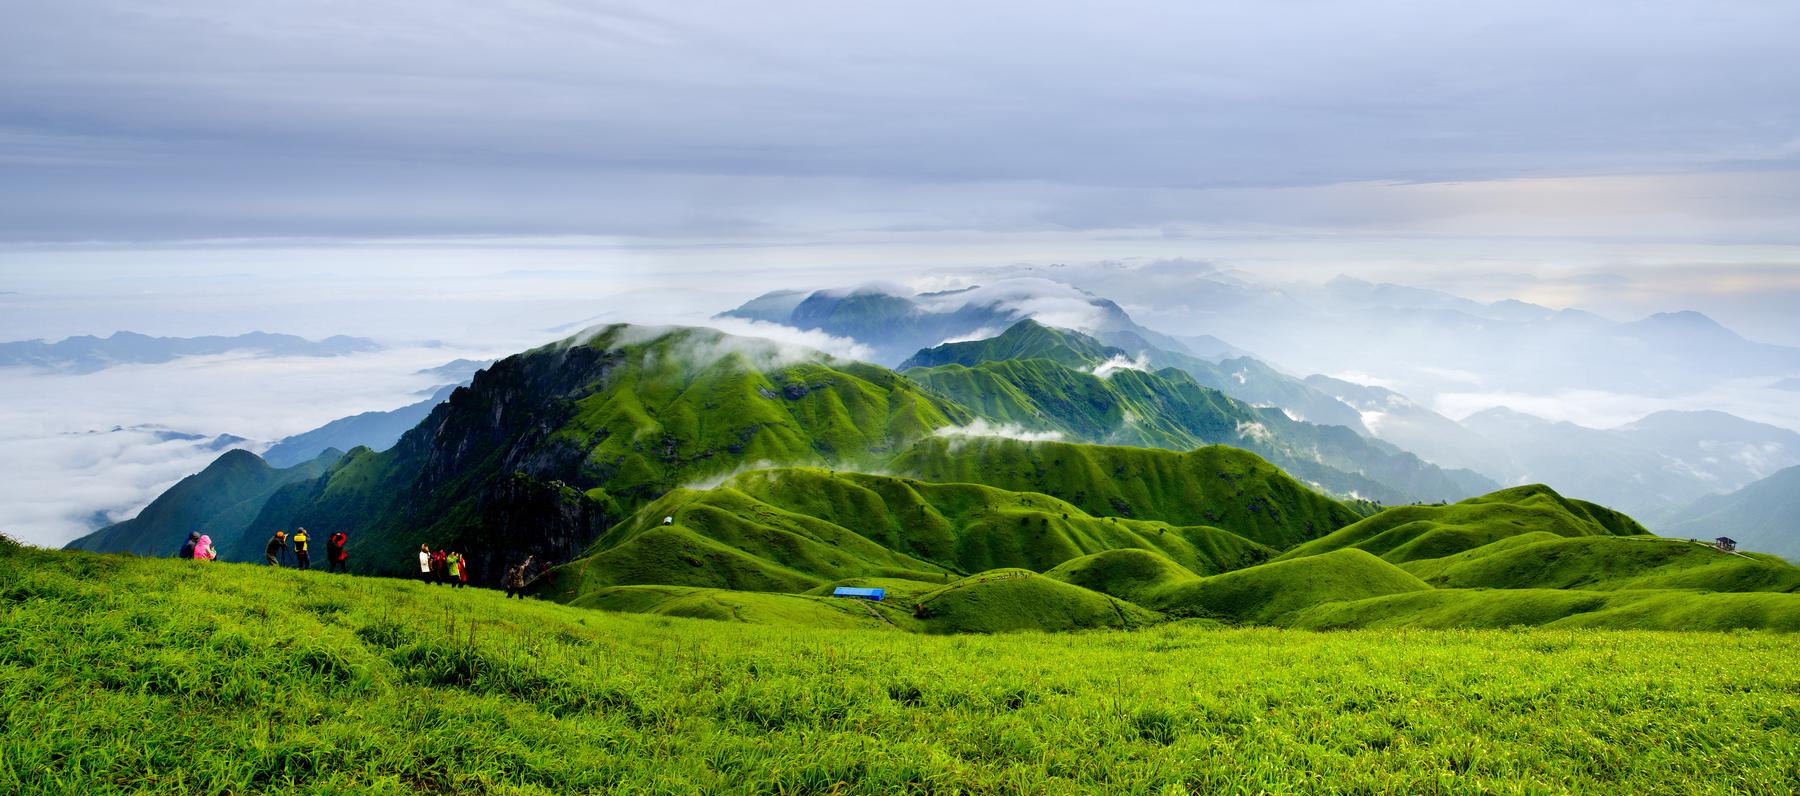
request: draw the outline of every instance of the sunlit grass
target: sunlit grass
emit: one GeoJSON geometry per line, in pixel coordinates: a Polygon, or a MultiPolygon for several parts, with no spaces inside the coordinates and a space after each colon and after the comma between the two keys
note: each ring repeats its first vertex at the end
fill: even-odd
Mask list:
{"type": "Polygon", "coordinates": [[[1800,776],[1800,639],[1773,633],[1664,633],[1555,630],[1306,632],[1177,624],[1127,632],[932,637],[889,630],[833,630],[615,614],[416,583],[226,565],[6,549],[0,559],[0,792],[651,793],[1261,793],[1795,793],[1800,776]]]}

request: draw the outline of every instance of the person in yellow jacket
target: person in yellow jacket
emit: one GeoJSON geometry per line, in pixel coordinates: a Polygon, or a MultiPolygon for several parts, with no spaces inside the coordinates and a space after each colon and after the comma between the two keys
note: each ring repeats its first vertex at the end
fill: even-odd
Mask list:
{"type": "Polygon", "coordinates": [[[291,540],[292,546],[296,559],[297,567],[303,570],[310,569],[310,553],[306,529],[302,527],[297,529],[291,540]]]}
{"type": "Polygon", "coordinates": [[[449,583],[454,587],[461,587],[466,582],[463,578],[463,569],[465,562],[461,553],[451,552],[445,557],[449,583]]]}

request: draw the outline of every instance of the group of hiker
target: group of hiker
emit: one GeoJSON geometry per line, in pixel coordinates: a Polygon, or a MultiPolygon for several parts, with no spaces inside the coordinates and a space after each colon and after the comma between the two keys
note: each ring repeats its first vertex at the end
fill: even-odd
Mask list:
{"type": "MultiPolygon", "coordinates": [[[[311,569],[310,537],[304,527],[296,529],[291,538],[283,531],[276,531],[265,544],[265,557],[268,564],[277,567],[281,566],[284,555],[291,547],[296,569],[311,569]]],[[[347,572],[347,534],[340,531],[329,536],[326,543],[326,560],[329,572],[347,572]]]]}
{"type": "MultiPolygon", "coordinates": [[[[432,550],[428,544],[421,544],[418,556],[420,579],[427,583],[434,584],[442,583],[455,587],[467,586],[471,566],[463,554],[445,549],[432,550]]],[[[500,582],[508,597],[524,598],[526,587],[539,576],[549,572],[548,564],[536,563],[535,556],[529,556],[521,563],[507,568],[500,582]]]]}
{"type": "MultiPolygon", "coordinates": [[[[291,546],[295,568],[311,569],[311,540],[305,528],[298,528],[291,538],[285,531],[275,531],[265,546],[265,557],[270,566],[280,566],[291,546]]],[[[182,547],[178,558],[211,561],[218,559],[218,552],[209,536],[193,531],[182,547]]],[[[341,531],[332,534],[326,541],[326,563],[330,572],[347,572],[347,534],[341,531]]]]}
{"type": "MultiPolygon", "coordinates": [[[[421,544],[418,556],[420,578],[428,583],[462,587],[468,585],[472,567],[467,557],[460,552],[444,549],[433,551],[427,544],[421,544]]],[[[275,531],[265,546],[265,559],[270,566],[280,568],[291,550],[294,568],[311,569],[311,539],[306,528],[298,528],[291,536],[284,531],[275,531]]],[[[526,587],[541,577],[553,577],[549,562],[539,562],[535,556],[527,556],[523,562],[506,569],[500,583],[508,597],[524,598],[526,587]]],[[[329,572],[347,572],[348,534],[340,531],[330,535],[326,542],[325,555],[329,572]]],[[[194,531],[190,535],[179,553],[179,558],[212,561],[219,557],[211,537],[194,531]]]]}
{"type": "Polygon", "coordinates": [[[441,583],[459,588],[467,584],[469,572],[469,563],[462,553],[441,549],[433,552],[426,543],[420,546],[419,561],[421,577],[425,582],[433,584],[441,583]]]}

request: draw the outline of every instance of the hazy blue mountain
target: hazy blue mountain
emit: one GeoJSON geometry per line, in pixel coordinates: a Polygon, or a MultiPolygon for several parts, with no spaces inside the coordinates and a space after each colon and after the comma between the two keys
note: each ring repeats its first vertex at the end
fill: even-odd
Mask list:
{"type": "Polygon", "coordinates": [[[877,363],[895,366],[916,352],[947,341],[993,337],[1024,318],[1036,318],[1050,324],[1078,329],[1106,343],[1142,341],[1166,350],[1187,353],[1181,342],[1136,324],[1115,302],[1049,280],[1035,278],[1002,280],[994,284],[951,291],[912,293],[887,285],[805,292],[785,290],[765,294],[721,315],[763,321],[850,338],[873,349],[877,363]]]}
{"type": "Polygon", "coordinates": [[[320,477],[343,453],[337,450],[323,452],[315,458],[288,468],[275,468],[247,450],[229,450],[200,472],[183,479],[146,506],[136,517],[106,527],[68,543],[67,548],[103,552],[125,552],[149,556],[174,556],[191,532],[209,535],[222,550],[238,543],[268,498],[283,485],[320,477]]]}
{"type": "Polygon", "coordinates": [[[156,337],[122,331],[105,338],[90,336],[71,337],[55,343],[38,340],[0,343],[0,366],[26,366],[78,373],[87,373],[122,364],[150,364],[170,361],[181,357],[236,352],[247,352],[270,356],[335,356],[379,350],[380,346],[370,339],[335,335],[315,342],[291,335],[256,332],[231,337],[211,336],[188,338],[156,337]]]}
{"type": "Polygon", "coordinates": [[[163,426],[145,425],[135,426],[116,426],[104,431],[75,432],[81,434],[102,434],[136,432],[148,434],[158,441],[169,442],[169,441],[204,442],[203,448],[218,451],[247,444],[251,441],[246,438],[231,434],[209,435],[172,429],[163,426]]]}
{"type": "Polygon", "coordinates": [[[1520,470],[1504,446],[1394,391],[1315,374],[1304,379],[1307,385],[1334,398],[1359,412],[1363,427],[1372,435],[1416,454],[1426,460],[1445,467],[1470,469],[1504,482],[1520,470]]]}
{"type": "Polygon", "coordinates": [[[1737,540],[1741,549],[1772,553],[1800,563],[1800,466],[1786,468],[1729,494],[1702,497],[1666,521],[1654,525],[1666,536],[1708,539],[1724,536],[1737,540]]]}
{"type": "Polygon", "coordinates": [[[1440,291],[1342,278],[1323,284],[1264,283],[1190,263],[1168,263],[1130,269],[1064,268],[1057,278],[1130,306],[1141,321],[1176,335],[1211,334],[1258,353],[1263,358],[1295,372],[1328,374],[1362,383],[1354,374],[1369,374],[1412,398],[1429,402],[1442,393],[1476,392],[1551,395],[1582,389],[1653,396],[1688,394],[1737,379],[1773,380],[1800,376],[1800,349],[1750,341],[1698,312],[1660,313],[1625,323],[1574,309],[1557,310],[1514,300],[1480,303],[1440,291]]]}
{"type": "MultiPolygon", "coordinates": [[[[418,370],[416,374],[435,378],[445,384],[466,384],[479,371],[493,364],[493,360],[473,360],[460,358],[435,367],[418,370]]],[[[435,392],[437,388],[426,393],[435,392]]]]}
{"type": "Polygon", "coordinates": [[[392,447],[404,433],[423,421],[437,405],[448,399],[458,386],[453,384],[440,387],[427,399],[394,410],[366,412],[332,421],[316,429],[284,438],[262,454],[264,460],[274,467],[288,467],[313,459],[325,451],[334,449],[342,451],[363,447],[378,451],[392,447]]]}
{"type": "Polygon", "coordinates": [[[1242,357],[1257,358],[1255,353],[1238,347],[1211,335],[1174,336],[1189,351],[1195,356],[1212,361],[1242,357]]]}
{"type": "Polygon", "coordinates": [[[1660,412],[1615,429],[1593,429],[1566,422],[1555,422],[1499,407],[1464,418],[1463,425],[1505,449],[1519,470],[1507,475],[1508,482],[1543,482],[1574,496],[1610,504],[1650,520],[1664,517],[1702,496],[1730,491],[1800,462],[1800,436],[1785,429],[1746,420],[1721,412],[1660,412]]]}

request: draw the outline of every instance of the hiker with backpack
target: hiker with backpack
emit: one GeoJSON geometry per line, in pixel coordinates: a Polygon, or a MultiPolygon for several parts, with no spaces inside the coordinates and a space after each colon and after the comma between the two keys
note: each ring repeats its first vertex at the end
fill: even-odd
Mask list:
{"type": "Polygon", "coordinates": [[[527,579],[530,575],[533,559],[531,555],[521,564],[508,569],[505,575],[503,584],[505,588],[507,599],[516,596],[523,600],[527,579]]]}
{"type": "Polygon", "coordinates": [[[274,567],[280,567],[280,557],[288,548],[285,531],[276,531],[265,546],[265,554],[268,565],[274,567]]]}
{"type": "Polygon", "coordinates": [[[518,595],[522,600],[523,595],[524,579],[521,566],[515,565],[507,569],[503,577],[503,585],[507,599],[518,595]]]}
{"type": "Polygon", "coordinates": [[[197,532],[192,532],[187,539],[181,548],[178,558],[185,559],[191,559],[195,558],[195,550],[202,536],[197,532]]]}
{"type": "Polygon", "coordinates": [[[205,535],[201,535],[196,544],[192,556],[196,560],[211,561],[216,559],[216,551],[213,546],[210,536],[205,535]]]}
{"type": "Polygon", "coordinates": [[[327,548],[328,572],[347,572],[347,534],[341,531],[332,534],[328,539],[327,548]]]}
{"type": "Polygon", "coordinates": [[[296,532],[292,538],[292,544],[297,568],[304,570],[310,569],[310,558],[309,539],[305,528],[301,527],[296,532]]]}

